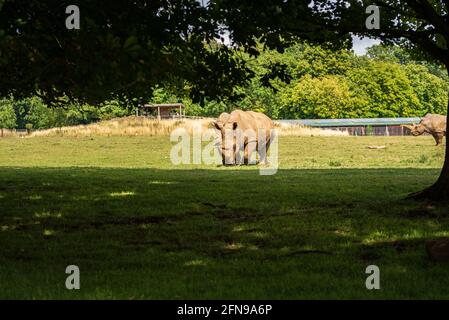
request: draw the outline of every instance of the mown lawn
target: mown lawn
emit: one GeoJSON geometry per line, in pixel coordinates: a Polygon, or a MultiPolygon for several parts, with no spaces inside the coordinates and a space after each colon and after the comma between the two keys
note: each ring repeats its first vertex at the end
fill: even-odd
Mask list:
{"type": "Polygon", "coordinates": [[[168,137],[119,137],[63,138],[0,138],[0,298],[55,298],[72,299],[89,298],[160,299],[247,298],[251,299],[344,298],[449,298],[449,264],[429,262],[424,251],[424,240],[449,235],[449,213],[445,205],[437,207],[424,203],[402,200],[407,193],[421,189],[435,180],[443,159],[444,147],[435,147],[432,137],[280,137],[280,169],[275,176],[260,176],[258,167],[179,166],[172,165],[169,158],[171,144],[168,137]],[[65,267],[73,264],[79,266],[81,273],[81,291],[65,289],[65,267]],[[372,264],[379,266],[381,273],[381,290],[367,290],[365,268],[372,264]],[[385,145],[386,149],[370,150],[367,145],[385,145]]]}

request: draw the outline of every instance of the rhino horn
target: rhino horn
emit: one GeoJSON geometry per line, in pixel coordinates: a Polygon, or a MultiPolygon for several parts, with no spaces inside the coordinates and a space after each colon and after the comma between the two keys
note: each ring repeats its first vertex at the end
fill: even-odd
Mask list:
{"type": "Polygon", "coordinates": [[[413,130],[415,126],[415,124],[411,125],[401,125],[401,126],[406,128],[410,130],[413,130]]]}

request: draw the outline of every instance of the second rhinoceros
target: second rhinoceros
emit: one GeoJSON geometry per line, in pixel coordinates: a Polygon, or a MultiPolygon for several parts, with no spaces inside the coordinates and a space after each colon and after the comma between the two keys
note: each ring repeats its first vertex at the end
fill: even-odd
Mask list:
{"type": "Polygon", "coordinates": [[[441,144],[446,133],[446,116],[442,115],[434,114],[426,114],[421,120],[419,124],[407,125],[403,126],[411,130],[412,135],[417,136],[422,134],[426,132],[432,135],[436,142],[437,146],[441,144]]]}

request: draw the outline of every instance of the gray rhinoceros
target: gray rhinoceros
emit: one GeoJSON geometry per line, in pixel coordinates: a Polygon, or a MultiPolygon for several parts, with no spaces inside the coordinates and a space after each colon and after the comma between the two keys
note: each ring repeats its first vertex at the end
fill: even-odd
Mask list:
{"type": "Polygon", "coordinates": [[[262,113],[250,111],[235,110],[230,113],[222,113],[219,117],[213,124],[217,132],[217,138],[216,142],[221,153],[223,165],[229,165],[236,164],[236,155],[240,148],[244,151],[243,156],[243,163],[248,165],[250,157],[254,151],[259,150],[259,142],[262,141],[265,143],[265,154],[259,154],[259,161],[266,164],[266,154],[270,145],[272,137],[272,130],[274,126],[273,122],[269,117],[262,113]],[[237,146],[237,131],[242,134],[242,145],[237,146]],[[229,138],[234,140],[230,143],[226,143],[226,134],[230,134],[229,138]],[[264,137],[260,136],[263,133],[264,137]]]}
{"type": "Polygon", "coordinates": [[[419,124],[407,125],[403,126],[411,130],[412,135],[417,136],[422,134],[426,132],[432,135],[436,142],[436,146],[441,144],[446,133],[446,116],[442,115],[434,114],[426,114],[421,120],[419,124]]]}

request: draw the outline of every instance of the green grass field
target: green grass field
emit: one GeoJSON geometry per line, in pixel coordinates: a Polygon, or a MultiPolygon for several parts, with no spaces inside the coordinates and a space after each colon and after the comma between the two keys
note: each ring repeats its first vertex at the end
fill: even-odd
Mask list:
{"type": "Polygon", "coordinates": [[[409,192],[420,190],[435,180],[443,161],[444,147],[435,147],[432,137],[280,137],[280,169],[275,176],[259,176],[258,166],[232,167],[172,165],[169,158],[171,144],[168,137],[0,138],[0,298],[41,299],[53,298],[72,299],[122,298],[127,299],[214,299],[383,298],[449,298],[448,264],[429,262],[424,249],[425,239],[449,236],[449,216],[444,206],[436,207],[423,203],[403,200],[409,192]],[[65,267],[72,264],[79,266],[81,273],[81,291],[65,289],[65,267]],[[381,290],[367,290],[365,268],[371,264],[379,266],[381,273],[381,290]],[[367,145],[385,145],[386,149],[370,150],[367,145]]]}

